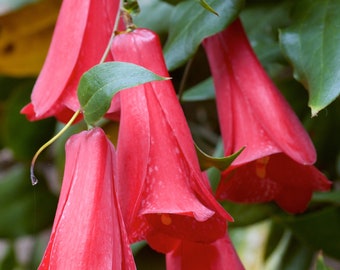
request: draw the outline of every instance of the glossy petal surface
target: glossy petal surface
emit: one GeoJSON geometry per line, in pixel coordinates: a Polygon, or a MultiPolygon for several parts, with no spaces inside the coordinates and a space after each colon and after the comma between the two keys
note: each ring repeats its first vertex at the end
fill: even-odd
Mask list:
{"type": "Polygon", "coordinates": [[[305,210],[313,192],[317,190],[323,191],[330,189],[330,183],[322,173],[312,166],[316,159],[315,149],[308,135],[287,102],[272,82],[260,64],[249,43],[239,19],[232,24],[222,32],[205,40],[204,45],[209,61],[215,85],[217,106],[226,156],[230,155],[245,145],[246,148],[223,175],[222,180],[217,191],[217,198],[241,202],[264,202],[274,200],[286,211],[294,213],[305,210]]]}
{"type": "MultiPolygon", "coordinates": [[[[64,0],[61,8],[48,54],[41,72],[34,87],[31,98],[32,102],[25,107],[22,111],[30,120],[36,120],[52,116],[56,116],[60,120],[64,122],[68,120],[69,111],[75,111],[80,108],[76,92],[78,83],[82,74],[93,66],[99,63],[106,48],[112,32],[118,6],[118,1],[104,0],[64,0]]],[[[107,59],[113,59],[110,55],[107,59]]]]}
{"type": "Polygon", "coordinates": [[[102,130],[98,128],[72,136],[68,141],[66,147],[66,164],[62,187],[57,210],[49,243],[39,269],[135,269],[135,265],[133,260],[119,206],[114,189],[114,173],[115,153],[113,147],[102,130]]]}
{"type": "Polygon", "coordinates": [[[249,203],[264,202],[275,200],[278,205],[285,210],[292,213],[296,213],[303,212],[306,208],[311,198],[313,191],[317,190],[322,191],[327,191],[330,187],[330,183],[323,174],[312,165],[302,165],[296,162],[285,155],[281,153],[272,155],[263,159],[255,160],[237,168],[232,168],[228,171],[224,173],[216,195],[221,199],[226,199],[237,202],[245,202],[249,203]],[[263,163],[266,158],[266,164],[263,163]]]}
{"type": "Polygon", "coordinates": [[[263,69],[250,46],[240,21],[236,21],[222,32],[205,40],[204,44],[209,60],[216,90],[216,99],[226,153],[230,154],[237,151],[242,147],[247,146],[234,163],[236,165],[257,159],[273,153],[283,152],[301,164],[314,164],[316,157],[315,149],[308,135],[287,102],[263,69]]]}
{"type": "MultiPolygon", "coordinates": [[[[122,209],[131,241],[146,238],[152,247],[160,251],[165,252],[177,245],[178,239],[199,239],[204,242],[211,242],[224,235],[226,227],[226,220],[232,219],[215,200],[210,192],[207,179],[201,174],[190,131],[170,80],[149,83],[120,92],[121,108],[121,119],[117,151],[119,186],[119,194],[122,201],[122,209]]],[[[130,33],[118,35],[113,41],[112,52],[115,60],[130,62],[141,65],[162,76],[169,76],[165,66],[158,37],[151,31],[144,29],[138,29],[130,33]]]]}

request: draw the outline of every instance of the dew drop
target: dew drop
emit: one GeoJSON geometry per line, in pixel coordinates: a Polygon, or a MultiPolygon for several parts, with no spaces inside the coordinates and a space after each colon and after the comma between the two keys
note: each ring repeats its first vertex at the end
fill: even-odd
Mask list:
{"type": "Polygon", "coordinates": [[[36,184],[38,184],[38,180],[34,174],[31,174],[31,182],[34,187],[36,184]]]}
{"type": "Polygon", "coordinates": [[[36,176],[34,174],[33,167],[32,165],[30,172],[30,176],[32,185],[35,186],[39,182],[36,176]]]}

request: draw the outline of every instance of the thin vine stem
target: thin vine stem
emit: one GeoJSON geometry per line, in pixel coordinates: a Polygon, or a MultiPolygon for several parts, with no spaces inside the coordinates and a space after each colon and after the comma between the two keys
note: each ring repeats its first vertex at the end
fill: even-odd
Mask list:
{"type": "Polygon", "coordinates": [[[30,174],[32,185],[36,185],[38,182],[38,180],[34,173],[34,169],[35,163],[38,157],[41,153],[44,150],[59,138],[73,123],[76,119],[80,112],[80,110],[77,110],[67,124],[53,137],[38,149],[38,150],[35,154],[31,162],[30,173],[30,174]]]}
{"type": "Polygon", "coordinates": [[[183,95],[186,83],[189,73],[191,67],[193,62],[193,58],[191,58],[187,63],[185,67],[181,82],[180,83],[178,94],[179,100],[181,100],[183,95]]]}
{"type": "Polygon", "coordinates": [[[101,59],[99,63],[100,64],[104,63],[109,53],[113,40],[114,36],[115,37],[119,22],[120,18],[121,11],[123,6],[123,0],[119,1],[119,6],[117,12],[113,29],[112,33],[107,46],[101,59]]]}
{"type": "MultiPolygon", "coordinates": [[[[82,109],[78,109],[71,118],[65,126],[53,137],[43,145],[37,151],[32,159],[30,169],[30,174],[31,182],[33,186],[37,184],[38,180],[34,173],[34,169],[36,161],[38,157],[43,151],[60,137],[74,122],[80,113],[82,109]]],[[[100,64],[104,63],[109,53],[112,43],[114,37],[119,23],[121,10],[123,5],[123,0],[119,1],[119,6],[117,12],[115,21],[111,36],[109,40],[108,44],[99,63],[100,64]]]]}

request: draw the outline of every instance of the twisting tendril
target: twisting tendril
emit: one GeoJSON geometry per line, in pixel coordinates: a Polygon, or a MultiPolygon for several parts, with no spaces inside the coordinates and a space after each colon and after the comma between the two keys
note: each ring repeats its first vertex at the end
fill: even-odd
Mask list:
{"type": "Polygon", "coordinates": [[[33,186],[37,184],[38,182],[38,180],[34,173],[34,169],[35,163],[38,157],[41,153],[44,150],[55,141],[71,126],[78,116],[80,112],[80,110],[77,110],[67,124],[52,138],[38,149],[38,150],[35,154],[32,160],[30,170],[30,174],[31,182],[33,186]]]}

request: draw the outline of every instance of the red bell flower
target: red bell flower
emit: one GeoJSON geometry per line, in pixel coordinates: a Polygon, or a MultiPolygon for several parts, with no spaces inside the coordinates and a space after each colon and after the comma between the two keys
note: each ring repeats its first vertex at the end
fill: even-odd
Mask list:
{"type": "MultiPolygon", "coordinates": [[[[217,202],[211,193],[207,179],[201,173],[192,138],[184,115],[170,80],[149,83],[125,90],[120,92],[121,110],[120,126],[117,147],[118,192],[121,203],[122,211],[131,242],[146,238],[150,245],[155,249],[162,252],[167,252],[174,248],[182,239],[190,241],[212,242],[224,235],[226,230],[226,220],[232,219],[217,202]]],[[[131,32],[118,35],[113,41],[112,53],[115,60],[129,62],[140,65],[162,76],[169,77],[163,58],[160,42],[156,34],[146,29],[138,29],[131,32]]]]}
{"type": "Polygon", "coordinates": [[[172,251],[166,254],[166,269],[169,270],[187,269],[204,270],[210,269],[229,270],[241,270],[245,269],[240,260],[230,240],[228,234],[212,243],[200,243],[194,242],[184,241],[172,251]]]}
{"type": "Polygon", "coordinates": [[[85,131],[71,137],[66,144],[66,162],[64,176],[57,210],[49,242],[39,269],[136,269],[129,245],[124,223],[121,214],[115,191],[114,179],[115,150],[101,129],[97,128],[89,131],[85,131]]]}
{"type": "MultiPolygon", "coordinates": [[[[78,84],[82,74],[95,65],[99,63],[107,46],[111,36],[118,8],[119,0],[64,0],[62,4],[47,57],[41,72],[34,87],[31,98],[31,102],[22,109],[21,113],[25,114],[29,120],[37,120],[52,116],[56,117],[63,122],[67,122],[74,112],[80,108],[76,93],[78,84]]],[[[109,54],[108,60],[113,60],[109,54]]]]}
{"type": "Polygon", "coordinates": [[[242,26],[241,22],[238,18],[234,23],[222,32],[208,38],[204,42],[216,90],[216,99],[223,141],[226,155],[232,154],[245,145],[246,148],[223,175],[222,179],[217,191],[217,198],[231,200],[237,202],[265,202],[274,200],[286,211],[295,213],[304,211],[311,197],[313,191],[324,191],[330,189],[330,183],[321,172],[311,165],[316,161],[315,149],[308,135],[289,105],[270,79],[262,67],[251,47],[242,26]]]}

